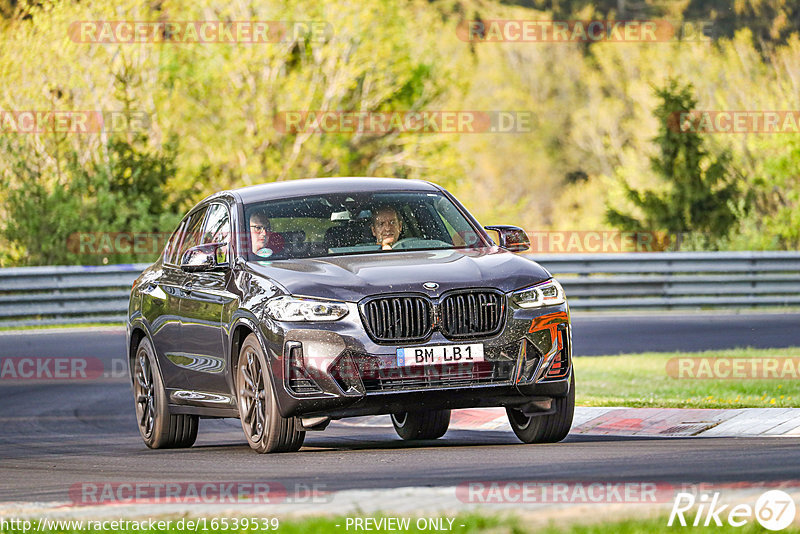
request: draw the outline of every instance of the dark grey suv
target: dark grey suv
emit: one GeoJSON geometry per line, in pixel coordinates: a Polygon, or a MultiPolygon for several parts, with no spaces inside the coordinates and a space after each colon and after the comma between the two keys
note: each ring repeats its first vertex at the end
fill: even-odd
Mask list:
{"type": "Polygon", "coordinates": [[[323,430],[332,419],[389,413],[397,433],[404,439],[435,439],[447,432],[451,409],[505,406],[514,433],[525,443],[561,441],[568,433],[573,417],[574,397],[569,309],[561,286],[537,263],[514,253],[529,248],[524,231],[510,226],[482,227],[454,197],[437,185],[421,181],[373,178],[325,178],[269,184],[216,193],[192,208],[169,239],[161,258],[142,273],[132,288],[128,317],[128,349],[137,420],[144,442],[151,448],[190,447],[196,439],[199,417],[238,417],[250,446],[260,452],[296,451],[301,447],[306,431],[323,430]]]}

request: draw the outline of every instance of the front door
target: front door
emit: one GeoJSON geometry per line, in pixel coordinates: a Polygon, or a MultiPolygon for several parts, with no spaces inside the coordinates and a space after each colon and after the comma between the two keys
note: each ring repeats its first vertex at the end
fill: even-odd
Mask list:
{"type": "MultiPolygon", "coordinates": [[[[188,273],[184,282],[180,307],[181,325],[181,348],[180,361],[186,372],[196,400],[203,404],[225,404],[230,402],[230,388],[226,380],[227,368],[227,345],[228,336],[224,328],[224,318],[237,299],[236,295],[227,290],[231,275],[230,268],[217,272],[188,273]]],[[[230,256],[230,219],[227,206],[220,203],[210,204],[199,244],[221,243],[217,262],[227,263],[230,256]]]]}

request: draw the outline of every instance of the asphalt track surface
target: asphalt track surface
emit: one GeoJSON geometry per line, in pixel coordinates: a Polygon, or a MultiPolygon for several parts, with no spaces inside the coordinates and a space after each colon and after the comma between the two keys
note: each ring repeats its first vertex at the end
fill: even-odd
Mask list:
{"type": "MultiPolygon", "coordinates": [[[[474,480],[589,481],[638,481],[684,483],[770,482],[800,479],[800,438],[644,438],[574,435],[555,445],[521,445],[510,432],[452,430],[440,440],[414,443],[402,442],[390,428],[364,428],[333,424],[323,433],[308,433],[304,447],[297,453],[259,456],[247,447],[237,420],[202,420],[197,445],[187,450],[151,451],[144,446],[137,432],[130,388],[123,380],[100,380],[0,383],[0,502],[70,502],[70,487],[85,482],[256,481],[316,485],[328,491],[347,489],[378,489],[413,486],[454,486],[474,480]]],[[[575,318],[575,344],[581,354],[721,348],[739,346],[800,346],[800,315],[708,315],[575,318]]],[[[119,332],[50,332],[0,335],[0,356],[95,356],[107,362],[123,355],[124,335],[119,332]]]]}

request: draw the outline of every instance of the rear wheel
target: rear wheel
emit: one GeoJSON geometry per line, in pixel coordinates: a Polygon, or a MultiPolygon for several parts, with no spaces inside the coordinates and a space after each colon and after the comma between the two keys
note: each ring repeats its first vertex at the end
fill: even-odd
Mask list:
{"type": "Polygon", "coordinates": [[[134,362],[134,380],[133,385],[137,422],[140,433],[146,445],[152,449],[169,448],[183,448],[192,446],[196,439],[198,428],[198,419],[197,415],[171,414],[159,369],[156,363],[154,350],[148,338],[143,338],[138,345],[134,362]]]}
{"type": "Polygon", "coordinates": [[[514,432],[520,440],[526,443],[552,443],[561,441],[567,436],[571,427],[573,418],[575,401],[575,382],[573,373],[570,382],[570,389],[567,396],[554,398],[552,402],[556,412],[550,415],[528,416],[518,410],[511,408],[506,408],[509,421],[514,432]]]}
{"type": "Polygon", "coordinates": [[[415,440],[436,439],[444,435],[447,431],[449,426],[451,414],[451,410],[429,410],[431,411],[402,412],[391,414],[391,419],[394,427],[398,435],[405,440],[415,440]]]}
{"type": "Polygon", "coordinates": [[[250,446],[259,453],[284,452],[293,452],[299,450],[304,440],[305,431],[301,431],[295,418],[285,418],[280,415],[271,382],[266,360],[257,337],[251,333],[243,342],[237,365],[236,383],[238,407],[243,430],[250,446]]]}

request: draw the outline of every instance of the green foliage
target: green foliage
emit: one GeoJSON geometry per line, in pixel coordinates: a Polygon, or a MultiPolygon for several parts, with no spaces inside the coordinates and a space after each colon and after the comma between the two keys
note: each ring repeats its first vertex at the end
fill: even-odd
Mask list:
{"type": "Polygon", "coordinates": [[[770,48],[786,42],[791,34],[800,31],[800,6],[792,0],[691,0],[678,2],[669,0],[499,0],[503,3],[519,5],[552,12],[554,19],[559,20],[573,18],[588,11],[594,12],[596,18],[606,18],[624,20],[665,18],[669,20],[702,21],[710,23],[711,32],[715,38],[732,38],[738,30],[746,28],[752,31],[760,48],[770,48]]]}
{"type": "Polygon", "coordinates": [[[759,143],[758,147],[762,156],[757,173],[749,189],[750,211],[740,222],[738,234],[731,239],[730,247],[734,248],[764,250],[800,250],[800,142],[793,136],[786,138],[781,137],[777,139],[759,143]]]}
{"type": "MultiPolygon", "coordinates": [[[[153,72],[156,80],[163,78],[169,92],[153,86],[155,107],[170,110],[161,125],[189,135],[181,157],[176,190],[192,184],[199,169],[205,168],[210,180],[209,189],[315,176],[370,175],[421,178],[435,172],[445,181],[455,179],[462,170],[448,162],[456,161],[453,148],[444,137],[390,132],[383,135],[332,133],[284,132],[277,126],[280,113],[290,111],[386,112],[442,108],[443,96],[462,86],[452,75],[458,62],[444,55],[435,35],[446,34],[435,12],[422,3],[395,3],[347,4],[298,0],[284,5],[230,7],[226,13],[232,20],[321,20],[330,24],[331,33],[321,40],[298,38],[285,42],[254,46],[220,44],[164,48],[160,60],[165,67],[153,72]]],[[[185,19],[204,19],[203,9],[192,2],[175,2],[169,5],[185,19]]]]}
{"type": "Polygon", "coordinates": [[[685,16],[689,18],[701,18],[712,22],[715,37],[732,37],[739,29],[748,28],[754,35],[760,49],[767,50],[786,42],[790,35],[800,31],[800,6],[792,0],[740,0],[733,2],[726,0],[693,0],[686,9],[685,16]]]}
{"type": "Polygon", "coordinates": [[[4,185],[6,190],[5,207],[5,217],[0,230],[5,240],[16,244],[25,254],[19,258],[11,258],[16,263],[24,265],[48,265],[64,263],[63,258],[67,253],[67,237],[80,226],[82,211],[81,198],[72,190],[73,186],[66,177],[59,177],[51,187],[43,174],[41,162],[33,160],[28,153],[12,145],[5,140],[4,152],[9,161],[10,171],[16,185],[11,187],[8,181],[4,185]]]}
{"type": "Polygon", "coordinates": [[[710,233],[713,239],[696,247],[759,248],[797,248],[797,144],[790,136],[749,134],[696,136],[666,132],[658,110],[667,104],[651,87],[668,87],[670,77],[691,82],[694,94],[681,100],[678,89],[669,105],[715,110],[798,109],[800,48],[793,8],[786,0],[741,0],[730,9],[715,0],[625,2],[577,0],[458,0],[360,3],[331,0],[252,1],[190,0],[82,2],[0,0],[0,110],[108,110],[146,113],[150,122],[137,132],[86,134],[0,134],[0,222],[19,216],[0,237],[0,265],[125,260],[101,254],[88,258],[54,253],[66,237],[82,231],[171,231],[175,216],[215,190],[314,176],[369,175],[428,179],[448,187],[482,222],[517,224],[532,230],[606,230],[612,226],[605,216],[607,204],[618,210],[617,226],[710,233]],[[606,18],[710,19],[720,40],[665,43],[468,43],[459,39],[456,28],[466,20],[606,18]],[[507,134],[324,133],[283,132],[277,120],[282,111],[359,111],[478,110],[532,112],[531,130],[507,134]],[[121,20],[253,20],[324,21],[330,28],[320,39],[301,32],[277,43],[99,44],[75,42],[67,31],[75,21],[121,20]],[[58,218],[38,215],[58,211],[58,218]],[[628,188],[612,187],[620,179],[628,188]],[[128,143],[129,154],[116,142],[128,143]]]}
{"type": "Polygon", "coordinates": [[[18,246],[20,255],[13,263],[32,265],[115,263],[151,261],[154,255],[136,255],[131,245],[132,239],[117,240],[116,233],[153,235],[175,225],[179,214],[166,200],[165,185],[175,174],[176,145],[174,141],[166,144],[162,153],[150,153],[125,140],[112,139],[105,148],[107,156],[104,160],[82,163],[76,151],[71,151],[56,165],[57,175],[50,177],[44,155],[37,159],[5,140],[2,148],[10,162],[11,173],[6,179],[5,219],[0,226],[0,236],[18,246]]]}
{"type": "Polygon", "coordinates": [[[282,4],[229,5],[225,2],[172,0],[155,5],[135,0],[121,4],[53,2],[27,5],[28,18],[12,22],[7,34],[15,36],[0,47],[0,80],[9,90],[0,95],[0,109],[87,109],[145,113],[152,119],[142,133],[146,137],[125,148],[101,135],[8,134],[18,153],[0,152],[0,174],[6,178],[0,193],[9,221],[25,212],[29,221],[12,221],[5,235],[5,264],[119,261],[119,256],[80,257],[54,252],[67,236],[84,231],[171,231],[172,223],[158,226],[163,214],[183,210],[213,191],[257,183],[314,176],[363,175],[432,178],[447,184],[462,174],[457,152],[445,137],[390,132],[384,135],[288,133],[276,128],[278,113],[294,110],[374,111],[442,109],[441,97],[460,86],[433,35],[442,32],[443,21],[423,3],[359,5],[303,0],[282,4]],[[326,21],[331,31],[318,39],[299,32],[278,43],[100,45],[81,43],[69,38],[68,28],[76,21],[117,20],[124,11],[128,20],[255,20],[326,21]],[[80,217],[64,214],[54,218],[60,231],[51,228],[53,220],[36,220],[44,210],[26,211],[26,191],[51,213],[67,197],[87,212],[80,217]],[[16,162],[27,155],[37,154],[37,168],[18,170],[16,162]],[[157,153],[169,158],[169,168],[143,168],[147,165],[164,166],[157,153]],[[181,151],[169,147],[170,138],[181,139],[181,151]],[[91,207],[76,199],[81,196],[93,199],[91,207]],[[18,57],[26,57],[26,65],[18,67],[18,57]]]}
{"type": "MultiPolygon", "coordinates": [[[[672,78],[665,87],[655,90],[661,102],[653,112],[659,121],[659,132],[654,141],[659,148],[659,155],[651,158],[651,169],[667,186],[662,190],[640,190],[623,183],[627,199],[643,214],[639,217],[610,206],[607,211],[607,220],[614,226],[626,231],[665,231],[673,234],[693,231],[708,235],[709,244],[726,237],[737,218],[735,207],[740,193],[732,178],[730,167],[730,156],[726,151],[714,157],[705,149],[702,137],[691,128],[681,124],[681,114],[694,110],[697,104],[690,85],[682,85],[672,78]]],[[[699,119],[689,118],[696,123],[699,119]]]]}
{"type": "Polygon", "coordinates": [[[788,250],[800,250],[800,142],[796,139],[791,139],[786,145],[784,152],[777,157],[768,159],[765,165],[766,176],[757,184],[757,197],[756,201],[763,225],[764,233],[775,237],[778,241],[776,248],[788,250]]]}

